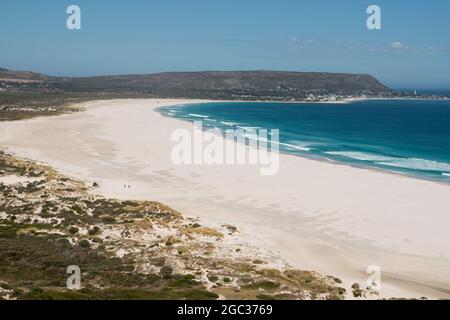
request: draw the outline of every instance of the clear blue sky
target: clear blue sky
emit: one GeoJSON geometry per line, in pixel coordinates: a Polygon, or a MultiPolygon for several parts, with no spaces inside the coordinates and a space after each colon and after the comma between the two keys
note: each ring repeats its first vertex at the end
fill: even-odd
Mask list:
{"type": "Polygon", "coordinates": [[[217,70],[251,70],[258,69],[368,73],[373,74],[385,83],[396,88],[409,87],[450,89],[450,0],[389,0],[385,1],[343,0],[121,0],[38,0],[0,0],[0,66],[12,69],[29,70],[55,75],[87,76],[105,74],[148,73],[164,71],[217,70]],[[378,4],[382,10],[382,31],[369,31],[366,27],[366,7],[371,4],[378,4]],[[82,31],[69,31],[66,27],[66,7],[71,4],[80,5],[82,12],[82,31]]]}

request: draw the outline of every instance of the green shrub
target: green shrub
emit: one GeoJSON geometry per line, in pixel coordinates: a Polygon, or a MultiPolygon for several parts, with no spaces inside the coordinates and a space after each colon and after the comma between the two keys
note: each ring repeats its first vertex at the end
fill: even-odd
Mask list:
{"type": "Polygon", "coordinates": [[[224,277],[226,278],[223,278],[223,282],[226,283],[230,283],[231,281],[232,280],[228,277],[224,277]]]}
{"type": "Polygon", "coordinates": [[[95,226],[89,230],[88,233],[88,234],[92,236],[97,235],[101,233],[101,229],[97,226],[95,226]]]}
{"type": "Polygon", "coordinates": [[[73,235],[78,233],[79,232],[79,228],[73,226],[69,228],[69,233],[73,234],[73,235]]]}
{"type": "Polygon", "coordinates": [[[209,275],[207,276],[209,281],[212,282],[217,282],[219,280],[218,276],[214,275],[209,275]]]}
{"type": "Polygon", "coordinates": [[[168,265],[163,265],[165,266],[161,267],[160,272],[161,277],[166,278],[170,277],[171,276],[173,272],[173,268],[172,267],[168,265]]]}
{"type": "Polygon", "coordinates": [[[208,291],[197,289],[192,290],[186,291],[182,293],[182,297],[183,297],[189,300],[214,300],[219,298],[220,297],[216,294],[208,291]]]}
{"type": "Polygon", "coordinates": [[[80,246],[84,248],[89,248],[90,246],[90,244],[88,240],[82,239],[84,240],[80,240],[78,243],[79,245],[80,246]]]}

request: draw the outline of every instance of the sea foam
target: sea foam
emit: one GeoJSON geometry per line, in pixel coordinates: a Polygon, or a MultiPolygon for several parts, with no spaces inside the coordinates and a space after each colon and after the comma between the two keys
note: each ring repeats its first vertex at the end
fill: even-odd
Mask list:
{"type": "Polygon", "coordinates": [[[404,158],[402,159],[398,159],[393,161],[385,162],[376,162],[379,164],[387,166],[402,168],[415,170],[428,171],[435,171],[439,172],[444,171],[450,171],[450,164],[429,160],[413,158],[404,158]]]}
{"type": "Polygon", "coordinates": [[[222,124],[228,126],[235,126],[236,124],[237,123],[222,121],[219,122],[222,124]]]}
{"type": "Polygon", "coordinates": [[[358,160],[363,161],[392,161],[398,159],[396,158],[386,156],[373,154],[369,153],[352,151],[331,151],[329,152],[324,152],[327,154],[341,156],[358,160]]]}
{"type": "Polygon", "coordinates": [[[199,118],[209,118],[209,116],[197,114],[189,114],[189,116],[199,118]]]}
{"type": "Polygon", "coordinates": [[[288,143],[279,143],[279,144],[288,148],[289,149],[299,150],[304,151],[310,151],[311,149],[304,146],[301,146],[288,143]]]}
{"type": "Polygon", "coordinates": [[[326,152],[327,154],[341,156],[350,158],[362,161],[368,161],[373,162],[380,165],[399,168],[414,170],[427,171],[450,171],[450,164],[436,161],[416,158],[408,158],[392,157],[381,155],[374,154],[370,153],[351,151],[334,151],[330,152],[326,152]]]}

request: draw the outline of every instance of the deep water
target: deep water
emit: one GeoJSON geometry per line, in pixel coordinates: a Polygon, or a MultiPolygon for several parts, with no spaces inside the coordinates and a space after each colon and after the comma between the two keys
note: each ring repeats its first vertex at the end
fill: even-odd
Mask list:
{"type": "Polygon", "coordinates": [[[204,127],[213,127],[221,129],[253,128],[280,129],[280,151],[294,155],[318,157],[354,165],[374,167],[399,173],[430,179],[450,182],[450,100],[369,100],[345,104],[299,104],[277,103],[209,103],[161,108],[160,112],[166,115],[190,121],[203,121],[204,127]]]}

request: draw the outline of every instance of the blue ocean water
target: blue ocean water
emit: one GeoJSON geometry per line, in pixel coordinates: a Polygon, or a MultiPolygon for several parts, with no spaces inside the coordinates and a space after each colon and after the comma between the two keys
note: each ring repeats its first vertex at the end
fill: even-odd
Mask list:
{"type": "Polygon", "coordinates": [[[450,100],[369,100],[345,104],[298,104],[249,102],[251,103],[209,103],[161,108],[160,112],[166,115],[190,121],[203,120],[204,127],[213,127],[221,129],[252,128],[280,129],[280,152],[301,156],[318,157],[354,165],[372,167],[428,179],[450,182],[450,100]]]}

